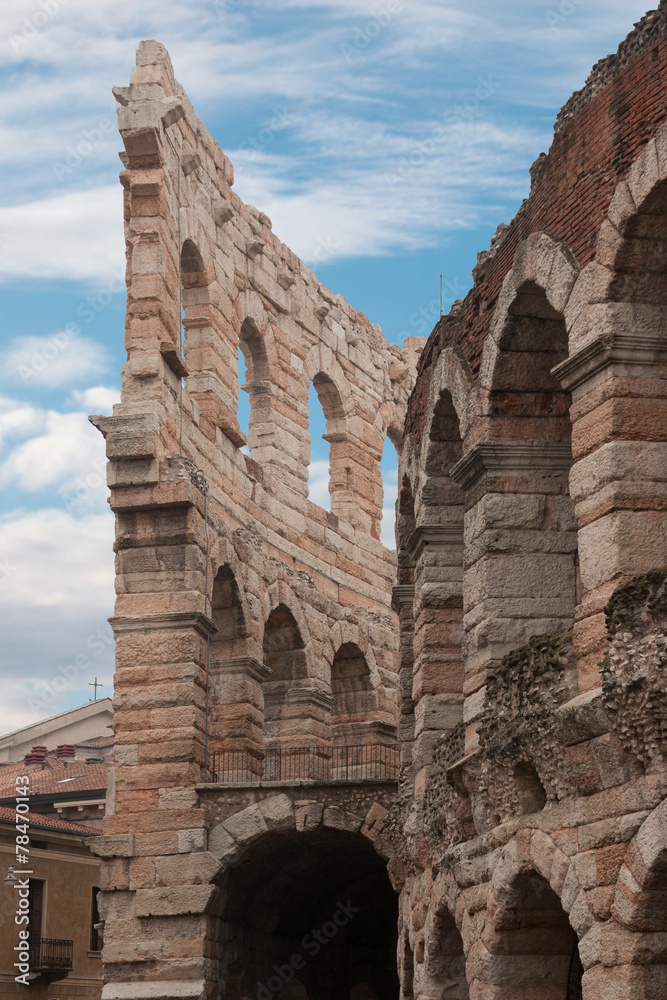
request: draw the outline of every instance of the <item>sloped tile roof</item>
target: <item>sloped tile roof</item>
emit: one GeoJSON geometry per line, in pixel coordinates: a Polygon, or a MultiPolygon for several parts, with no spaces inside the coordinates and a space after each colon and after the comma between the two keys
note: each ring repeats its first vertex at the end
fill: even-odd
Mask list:
{"type": "MultiPolygon", "coordinates": [[[[27,822],[30,828],[43,829],[95,836],[101,834],[100,830],[93,829],[82,824],[59,818],[61,817],[29,812],[25,814],[20,814],[21,822],[27,822]]],[[[0,823],[8,822],[14,825],[16,817],[15,809],[5,806],[0,806],[0,823]]]]}
{"type": "Polygon", "coordinates": [[[49,754],[42,767],[26,767],[25,762],[11,763],[0,768],[0,801],[13,800],[15,794],[16,776],[28,775],[31,794],[38,795],[56,795],[63,798],[69,797],[74,793],[85,791],[104,791],[107,787],[108,763],[89,764],[75,760],[60,760],[49,754]]]}

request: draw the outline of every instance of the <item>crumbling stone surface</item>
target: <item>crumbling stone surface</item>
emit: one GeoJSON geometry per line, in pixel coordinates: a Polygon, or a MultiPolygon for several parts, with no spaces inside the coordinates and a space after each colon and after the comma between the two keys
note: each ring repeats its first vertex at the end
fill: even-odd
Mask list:
{"type": "Polygon", "coordinates": [[[602,686],[606,706],[613,716],[616,730],[631,753],[647,768],[663,767],[667,736],[667,568],[637,578],[615,592],[606,610],[607,624],[610,636],[609,650],[601,665],[602,686]]]}

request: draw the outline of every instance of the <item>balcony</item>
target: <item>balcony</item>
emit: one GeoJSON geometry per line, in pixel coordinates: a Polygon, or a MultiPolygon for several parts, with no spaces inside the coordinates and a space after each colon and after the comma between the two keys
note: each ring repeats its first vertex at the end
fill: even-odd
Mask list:
{"type": "Polygon", "coordinates": [[[30,963],[32,971],[49,972],[60,971],[67,972],[72,970],[73,947],[73,941],[56,939],[41,938],[31,941],[30,950],[31,954],[30,963]]]}
{"type": "Polygon", "coordinates": [[[352,783],[356,782],[397,781],[399,768],[399,755],[397,746],[369,745],[334,747],[289,747],[267,748],[262,754],[247,750],[225,750],[212,752],[209,759],[209,780],[221,785],[236,786],[264,783],[298,784],[303,782],[352,783]]]}

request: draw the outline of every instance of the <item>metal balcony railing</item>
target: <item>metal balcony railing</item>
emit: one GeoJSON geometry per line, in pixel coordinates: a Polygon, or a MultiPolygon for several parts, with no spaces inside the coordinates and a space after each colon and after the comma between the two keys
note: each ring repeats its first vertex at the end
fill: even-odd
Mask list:
{"type": "Polygon", "coordinates": [[[262,781],[277,781],[296,784],[306,780],[331,782],[347,781],[397,780],[399,768],[398,748],[394,746],[363,745],[327,748],[319,747],[289,747],[267,748],[262,758],[261,753],[245,750],[225,750],[212,752],[209,761],[209,780],[223,784],[250,784],[262,781]]]}
{"type": "Polygon", "coordinates": [[[31,953],[30,960],[31,968],[37,971],[46,971],[51,970],[72,971],[73,941],[56,939],[41,938],[32,941],[30,948],[31,953]]]}

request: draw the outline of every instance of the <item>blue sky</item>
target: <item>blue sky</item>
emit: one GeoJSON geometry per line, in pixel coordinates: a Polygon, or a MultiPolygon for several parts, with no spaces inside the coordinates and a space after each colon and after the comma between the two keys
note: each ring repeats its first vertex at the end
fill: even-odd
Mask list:
{"type": "MultiPolygon", "coordinates": [[[[382,326],[388,339],[400,343],[406,336],[427,335],[438,316],[438,274],[444,274],[445,308],[467,292],[477,251],[486,249],[498,223],[510,221],[529,189],[528,166],[550,143],[554,116],[573,90],[582,86],[593,62],[614,50],[646,8],[633,0],[481,1],[393,0],[102,0],[3,0],[0,10],[2,117],[0,124],[0,297],[3,317],[0,365],[0,617],[3,688],[0,733],[86,700],[96,674],[111,692],[112,651],[106,619],[113,610],[112,519],[105,500],[103,441],[85,419],[89,412],[108,412],[117,396],[123,353],[123,252],[116,107],[110,87],[128,83],[138,40],[156,37],[170,50],[176,74],[205,123],[235,164],[237,193],[270,215],[277,235],[315,268],[321,280],[382,326]]],[[[311,497],[326,500],[326,447],[316,406],[311,423],[313,439],[311,497]]],[[[385,537],[390,540],[396,459],[389,444],[385,459],[385,537]]]]}

